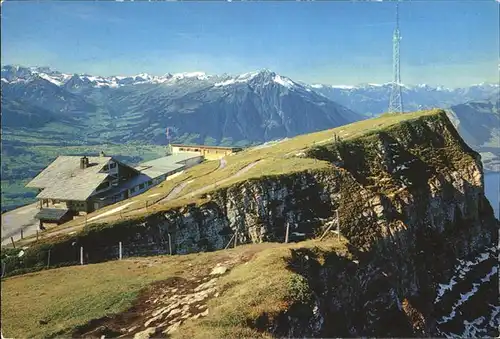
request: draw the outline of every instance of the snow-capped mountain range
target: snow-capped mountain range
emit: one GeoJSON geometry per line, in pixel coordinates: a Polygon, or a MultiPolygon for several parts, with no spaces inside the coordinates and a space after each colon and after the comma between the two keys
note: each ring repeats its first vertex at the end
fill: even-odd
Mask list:
{"type": "MultiPolygon", "coordinates": [[[[208,75],[202,72],[166,74],[159,76],[142,73],[132,76],[100,76],[84,74],[65,74],[46,67],[27,67],[6,65],[1,70],[3,128],[36,127],[65,122],[66,126],[57,132],[68,131],[69,135],[60,138],[72,138],[77,135],[85,139],[94,137],[95,141],[106,140],[120,142],[135,140],[156,143],[165,143],[164,131],[166,127],[171,127],[178,131],[174,137],[179,142],[187,141],[206,143],[247,144],[263,142],[341,125],[385,112],[388,105],[392,83],[352,86],[315,84],[307,84],[276,73],[268,69],[236,75],[208,75]]],[[[403,99],[405,111],[432,108],[451,108],[450,116],[471,145],[479,147],[489,147],[498,134],[491,122],[497,120],[498,104],[489,104],[499,99],[499,84],[477,84],[469,87],[452,89],[425,85],[403,86],[403,99]],[[469,117],[470,113],[476,115],[486,122],[481,130],[470,127],[481,122],[469,117]],[[467,102],[479,102],[479,105],[463,106],[467,102]]]]}
{"type": "Polygon", "coordinates": [[[34,77],[39,77],[48,81],[58,86],[63,86],[72,82],[78,82],[95,87],[109,87],[113,88],[130,85],[145,84],[158,84],[172,82],[177,80],[188,79],[206,80],[210,77],[202,72],[181,73],[173,74],[168,73],[162,76],[156,76],[143,73],[131,76],[96,76],[85,74],[67,74],[52,70],[46,67],[33,67],[11,66],[2,66],[1,77],[2,82],[10,83],[30,81],[34,77]]]}
{"type": "Polygon", "coordinates": [[[179,141],[246,144],[267,141],[337,126],[362,119],[363,117],[317,93],[311,89],[269,70],[263,70],[236,76],[226,75],[208,75],[199,72],[170,74],[155,76],[143,74],[128,77],[118,76],[105,77],[82,74],[65,74],[45,68],[34,67],[4,66],[1,73],[2,91],[2,104],[9,115],[5,115],[4,126],[9,128],[9,123],[19,126],[31,123],[33,127],[49,121],[72,120],[71,127],[78,123],[83,126],[73,133],[89,132],[112,141],[120,142],[136,140],[157,143],[165,143],[164,131],[167,126],[174,127],[179,132],[174,137],[179,141]],[[19,114],[29,116],[30,120],[16,119],[19,114]]]}
{"type": "MultiPolygon", "coordinates": [[[[175,87],[184,91],[207,89],[211,87],[218,88],[247,84],[251,85],[260,82],[274,83],[284,88],[317,93],[356,112],[366,116],[374,116],[386,111],[392,85],[391,83],[376,84],[372,83],[355,86],[345,85],[310,84],[294,80],[266,69],[237,75],[211,75],[201,72],[179,73],[167,73],[160,76],[143,73],[131,76],[100,76],[84,74],[65,74],[46,67],[33,67],[11,66],[2,66],[1,79],[2,84],[11,84],[31,82],[38,78],[43,79],[54,85],[73,92],[87,91],[96,89],[141,88],[146,86],[175,87]]],[[[482,83],[460,88],[448,88],[441,86],[434,87],[426,84],[410,85],[403,85],[403,100],[406,111],[411,111],[436,107],[445,108],[471,101],[478,101],[489,100],[497,96],[499,92],[499,84],[482,83]]]]}
{"type": "MultiPolygon", "coordinates": [[[[107,87],[114,88],[125,86],[143,84],[174,84],[180,80],[194,80],[211,82],[216,86],[225,86],[237,83],[244,83],[250,81],[262,73],[275,73],[267,69],[260,70],[237,75],[230,75],[226,74],[218,75],[209,75],[203,72],[169,73],[159,76],[145,73],[129,76],[98,76],[86,74],[71,74],[63,73],[53,70],[48,67],[28,67],[7,65],[1,68],[1,80],[6,83],[21,82],[29,81],[33,77],[37,76],[46,80],[58,86],[62,86],[72,81],[78,80],[88,85],[95,87],[107,87]]],[[[302,86],[322,92],[335,90],[352,91],[350,92],[366,89],[383,89],[393,87],[391,82],[379,84],[373,83],[361,84],[356,86],[348,85],[309,84],[299,81],[296,82],[285,76],[274,74],[273,81],[287,87],[294,86],[302,86]]],[[[431,86],[427,84],[407,85],[402,85],[403,89],[407,91],[414,90],[424,90],[453,93],[458,92],[462,92],[473,89],[484,89],[493,90],[499,88],[499,84],[480,83],[458,88],[447,88],[443,86],[431,86]]]]}
{"type": "Polygon", "coordinates": [[[211,82],[215,87],[226,86],[237,83],[245,83],[250,81],[255,78],[260,74],[272,74],[272,81],[287,87],[296,86],[301,86],[288,78],[279,75],[269,70],[265,69],[233,76],[225,74],[221,75],[209,75],[203,72],[169,73],[160,76],[143,73],[131,76],[97,76],[85,74],[67,74],[52,70],[47,67],[33,67],[11,66],[2,66],[1,79],[3,83],[13,83],[30,81],[34,78],[39,77],[52,83],[57,86],[65,86],[73,83],[100,88],[104,87],[115,88],[125,86],[147,84],[167,84],[174,85],[181,81],[202,81],[211,82]]]}
{"type": "MultiPolygon", "coordinates": [[[[493,84],[483,83],[459,88],[448,88],[441,86],[434,87],[426,84],[412,85],[402,85],[402,94],[404,109],[406,111],[413,111],[422,109],[437,108],[448,108],[454,105],[462,104],[468,102],[472,102],[488,100],[495,100],[499,95],[499,84],[493,84]]],[[[392,85],[390,82],[383,84],[367,84],[356,86],[330,85],[314,84],[309,87],[332,100],[366,116],[374,116],[387,111],[392,85]]]]}

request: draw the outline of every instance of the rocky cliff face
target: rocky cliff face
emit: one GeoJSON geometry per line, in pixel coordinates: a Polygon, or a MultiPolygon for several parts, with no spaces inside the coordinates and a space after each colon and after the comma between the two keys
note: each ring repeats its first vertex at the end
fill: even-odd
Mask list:
{"type": "MultiPolygon", "coordinates": [[[[482,169],[479,156],[464,143],[445,116],[441,115],[403,124],[383,133],[377,133],[349,142],[341,142],[309,150],[308,156],[331,161],[334,166],[322,172],[297,174],[279,178],[258,179],[215,193],[207,206],[166,215],[166,224],[174,234],[176,251],[183,252],[221,248],[227,243],[229,233],[236,233],[240,242],[283,241],[287,222],[293,231],[307,237],[320,234],[326,221],[334,219],[338,210],[341,234],[348,239],[359,259],[359,266],[338,258],[332,259],[337,265],[312,263],[301,271],[318,293],[321,313],[329,320],[317,330],[299,335],[385,336],[428,335],[441,334],[438,326],[456,303],[448,301],[448,306],[434,302],[438,283],[450,281],[457,259],[475,257],[497,241],[498,224],[484,195],[482,169]]],[[[489,259],[489,264],[467,276],[471,282],[492,272],[494,262],[489,259]]],[[[464,305],[463,310],[486,303],[488,298],[464,305]]],[[[462,333],[460,321],[445,330],[462,333]]],[[[293,326],[285,326],[290,332],[276,334],[293,335],[293,326]]],[[[463,292],[468,292],[468,285],[464,283],[463,292]]],[[[314,255],[309,253],[308,260],[313,261],[314,255]]]]}
{"type": "MultiPolygon", "coordinates": [[[[349,242],[354,261],[332,254],[319,261],[313,253],[296,253],[295,265],[289,266],[307,279],[316,298],[310,307],[309,325],[300,330],[293,323],[293,316],[283,318],[280,326],[271,326],[275,335],[370,336],[425,336],[441,334],[438,321],[456,304],[451,300],[445,305],[436,302],[439,284],[448,283],[455,273],[456,261],[475,257],[497,243],[499,225],[484,194],[482,167],[479,155],[467,146],[443,113],[424,117],[355,139],[328,144],[307,150],[303,155],[331,162],[332,166],[322,171],[310,171],[274,177],[261,177],[212,192],[203,204],[188,206],[136,222],[129,222],[86,233],[53,246],[53,258],[57,258],[56,251],[71,251],[71,242],[76,241],[84,246],[95,261],[117,256],[114,251],[97,252],[102,246],[124,242],[129,255],[168,253],[166,238],[170,237],[174,254],[223,249],[235,235],[238,243],[273,241],[284,242],[286,225],[290,225],[291,241],[321,235],[329,223],[338,219],[340,232],[349,242]],[[158,243],[153,252],[141,252],[140,245],[158,243]]],[[[483,267],[476,273],[468,272],[469,285],[488,270],[483,267]]],[[[479,306],[492,301],[484,292],[474,303],[479,306]]],[[[459,323],[446,331],[461,331],[459,323]]],[[[487,288],[495,292],[493,282],[487,288]]],[[[495,263],[489,260],[490,272],[495,263]]],[[[464,282],[463,291],[467,291],[468,285],[464,282]]]]}

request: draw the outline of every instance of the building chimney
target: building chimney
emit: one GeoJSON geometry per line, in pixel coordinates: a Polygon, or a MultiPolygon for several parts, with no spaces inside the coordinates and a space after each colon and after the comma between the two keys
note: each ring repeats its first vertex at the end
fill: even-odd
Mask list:
{"type": "Polygon", "coordinates": [[[80,169],[84,169],[88,167],[89,163],[89,159],[85,156],[83,156],[80,160],[80,169]]]}

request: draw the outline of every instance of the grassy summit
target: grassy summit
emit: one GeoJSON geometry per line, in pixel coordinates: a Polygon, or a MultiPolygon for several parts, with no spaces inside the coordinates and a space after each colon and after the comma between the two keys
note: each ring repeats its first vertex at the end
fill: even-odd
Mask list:
{"type": "MultiPolygon", "coordinates": [[[[203,228],[211,229],[211,240],[230,241],[205,221],[175,224],[166,220],[164,210],[194,202],[202,203],[208,199],[204,194],[215,189],[214,196],[231,190],[234,201],[239,199],[240,188],[267,181],[279,185],[298,178],[307,170],[311,176],[324,177],[330,188],[325,193],[339,197],[323,208],[330,212],[338,210],[342,239],[310,240],[294,244],[265,243],[240,246],[234,249],[184,255],[131,258],[99,264],[54,269],[5,279],[2,283],[2,314],[4,335],[18,337],[47,337],[75,335],[109,336],[130,335],[149,330],[159,334],[182,322],[181,330],[172,332],[172,337],[198,338],[253,337],[285,336],[278,327],[292,317],[298,329],[313,325],[300,323],[315,307],[314,296],[322,279],[332,284],[332,291],[349,291],[358,296],[358,290],[351,291],[353,280],[346,280],[349,274],[376,257],[392,274],[382,276],[402,284],[412,278],[404,250],[410,253],[414,245],[444,247],[449,245],[443,234],[419,232],[422,223],[414,218],[425,214],[431,205],[427,201],[431,195],[428,179],[444,178],[450,171],[459,171],[461,176],[476,186],[465,192],[480,192],[478,181],[469,176],[479,174],[474,153],[456,137],[455,131],[446,124],[444,112],[435,110],[401,115],[388,115],[331,130],[301,136],[264,147],[250,149],[227,158],[227,167],[220,169],[217,162],[206,162],[125,203],[133,203],[125,214],[132,222],[115,222],[117,215],[99,218],[100,227],[88,227],[79,234],[43,241],[25,251],[23,260],[45,265],[44,251],[52,246],[52,259],[72,252],[71,241],[79,241],[91,252],[93,246],[102,246],[126,240],[130,245],[148,238],[147,228],[160,230],[159,224],[166,224],[169,232],[176,232],[176,224],[189,236],[203,228]],[[150,205],[147,210],[140,205],[149,199],[162,199],[181,183],[186,183],[183,195],[164,204],[150,205]],[[342,144],[342,167],[334,166],[338,144],[342,144]],[[382,256],[375,245],[380,242],[391,247],[382,256]],[[388,170],[382,165],[387,159],[396,170],[388,170]],[[343,143],[333,143],[333,133],[342,139],[343,143]],[[382,199],[393,207],[389,210],[384,207],[382,199]],[[239,172],[251,164],[257,164],[245,172],[239,172]],[[223,267],[222,271],[214,275],[212,270],[223,267]],[[133,234],[134,239],[124,237],[127,232],[133,234]],[[391,258],[401,253],[405,258],[391,258]],[[225,191],[219,187],[233,185],[225,191]],[[139,217],[153,213],[148,219],[139,217]],[[386,242],[388,237],[399,241],[386,242]],[[316,275],[321,271],[329,276],[316,275]]],[[[297,213],[307,211],[308,203],[318,205],[312,217],[318,217],[322,207],[319,199],[306,200],[321,194],[320,190],[304,191],[307,199],[300,200],[293,189],[286,192],[299,202],[294,207],[297,213]]],[[[437,191],[446,196],[447,206],[455,206],[460,195],[453,192],[453,185],[461,180],[442,180],[437,191]]],[[[442,259],[432,251],[422,269],[442,259]]],[[[422,286],[429,286],[428,274],[412,273],[422,279],[422,286]]],[[[244,217],[259,217],[253,209],[246,208],[244,217]]],[[[380,296],[376,279],[377,290],[366,292],[369,300],[372,292],[380,296]]],[[[367,282],[363,274],[359,276],[359,286],[367,282]]],[[[477,210],[485,215],[488,209],[478,206],[477,210]]],[[[179,214],[190,214],[189,209],[180,209],[179,214]]],[[[311,215],[297,219],[297,223],[309,219],[311,215]]],[[[281,236],[264,241],[282,241],[281,236]]],[[[209,203],[198,210],[209,211],[209,203]]],[[[435,210],[436,223],[441,212],[435,210]]],[[[228,213],[219,217],[225,222],[228,213]]],[[[352,301],[346,301],[350,310],[352,301]]]]}
{"type": "MultiPolygon", "coordinates": [[[[272,176],[326,168],[331,166],[330,162],[305,157],[304,152],[308,149],[333,142],[334,134],[346,141],[365,135],[386,129],[405,121],[409,121],[431,115],[444,114],[443,110],[429,110],[403,114],[386,114],[380,117],[362,121],[332,129],[299,136],[263,146],[254,147],[225,158],[228,164],[222,169],[218,169],[219,161],[208,161],[189,169],[183,173],[138,196],[132,198],[104,208],[88,215],[88,219],[119,207],[126,205],[121,211],[98,219],[94,219],[93,223],[111,222],[122,219],[134,218],[162,211],[192,203],[201,203],[205,201],[201,196],[211,191],[253,178],[258,178],[264,176],[272,176]],[[175,199],[162,203],[157,202],[165,197],[177,186],[182,183],[187,183],[175,199]],[[240,175],[235,175],[241,170],[255,163],[255,165],[240,175]]],[[[48,235],[63,228],[70,228],[73,232],[76,227],[83,227],[86,223],[81,219],[77,219],[47,232],[48,235]]]]}

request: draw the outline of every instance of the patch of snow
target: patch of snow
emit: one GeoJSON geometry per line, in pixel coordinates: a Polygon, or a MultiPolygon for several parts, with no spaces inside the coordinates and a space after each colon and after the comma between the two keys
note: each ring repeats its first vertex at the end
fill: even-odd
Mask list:
{"type": "Polygon", "coordinates": [[[222,86],[226,86],[231,85],[237,83],[244,83],[249,81],[256,77],[259,73],[260,72],[249,72],[236,76],[238,77],[233,78],[220,82],[213,84],[217,87],[222,86]]]}
{"type": "MultiPolygon", "coordinates": [[[[471,290],[464,294],[460,293],[460,300],[459,300],[453,305],[451,313],[447,316],[443,316],[441,319],[437,321],[438,324],[442,324],[448,322],[448,321],[453,319],[456,314],[456,309],[462,305],[479,290],[479,286],[481,286],[482,285],[478,283],[474,283],[473,286],[472,290],[471,290]]],[[[484,277],[481,280],[481,282],[486,282],[497,272],[497,268],[495,265],[490,272],[484,277]]]]}
{"type": "Polygon", "coordinates": [[[93,82],[96,82],[101,79],[102,78],[100,78],[93,76],[86,76],[87,79],[93,82]]]}
{"type": "Polygon", "coordinates": [[[250,72],[242,74],[237,77],[238,80],[246,80],[248,81],[256,77],[259,73],[260,72],[250,72]]]}
{"type": "Polygon", "coordinates": [[[222,86],[226,86],[231,85],[237,82],[236,81],[235,79],[230,79],[222,82],[215,83],[214,86],[218,87],[222,86]]]}
{"type": "Polygon", "coordinates": [[[482,329],[475,327],[481,325],[486,320],[484,317],[480,317],[470,322],[466,320],[464,322],[464,326],[465,330],[464,331],[460,336],[463,338],[475,338],[479,336],[477,335],[483,334],[487,334],[485,333],[480,333],[482,332],[486,332],[485,328],[482,329]]]}
{"type": "Polygon", "coordinates": [[[71,74],[61,74],[62,80],[64,82],[70,79],[72,76],[71,74]]]}
{"type": "Polygon", "coordinates": [[[500,306],[489,305],[493,308],[490,318],[489,326],[493,328],[498,328],[500,325],[500,306]]]}
{"type": "Polygon", "coordinates": [[[275,75],[273,81],[283,86],[288,88],[292,88],[294,85],[294,84],[290,79],[283,77],[282,77],[279,75],[275,75]]]}
{"type": "Polygon", "coordinates": [[[355,86],[347,85],[332,85],[331,88],[342,89],[353,89],[357,88],[355,86]]]}
{"type": "Polygon", "coordinates": [[[319,89],[324,87],[324,85],[320,84],[312,84],[310,87],[314,88],[319,89]]]}
{"type": "Polygon", "coordinates": [[[498,270],[497,266],[494,266],[490,272],[484,277],[481,279],[481,283],[489,282],[491,277],[496,274],[498,270]]]}
{"type": "Polygon", "coordinates": [[[62,84],[61,82],[54,79],[46,74],[42,73],[34,73],[36,74],[41,78],[50,82],[56,85],[57,86],[61,86],[62,84]]]}
{"type": "Polygon", "coordinates": [[[448,284],[439,284],[439,289],[437,294],[438,294],[434,302],[435,303],[437,303],[444,294],[447,291],[451,291],[453,287],[453,286],[457,284],[455,280],[452,278],[448,284]]]}
{"type": "Polygon", "coordinates": [[[185,73],[177,73],[172,75],[172,78],[177,79],[192,78],[196,78],[199,80],[204,80],[208,79],[208,76],[203,72],[189,72],[185,73]]]}
{"type": "MultiPolygon", "coordinates": [[[[456,284],[456,280],[462,280],[466,275],[472,268],[474,266],[488,259],[490,255],[488,252],[483,252],[477,257],[475,261],[465,261],[461,259],[458,260],[459,264],[455,269],[455,274],[451,278],[449,284],[439,284],[439,289],[437,293],[437,297],[435,299],[434,304],[440,301],[442,296],[448,291],[451,291],[454,284],[456,284]]],[[[497,268],[494,266],[495,274],[497,268]]]]}

